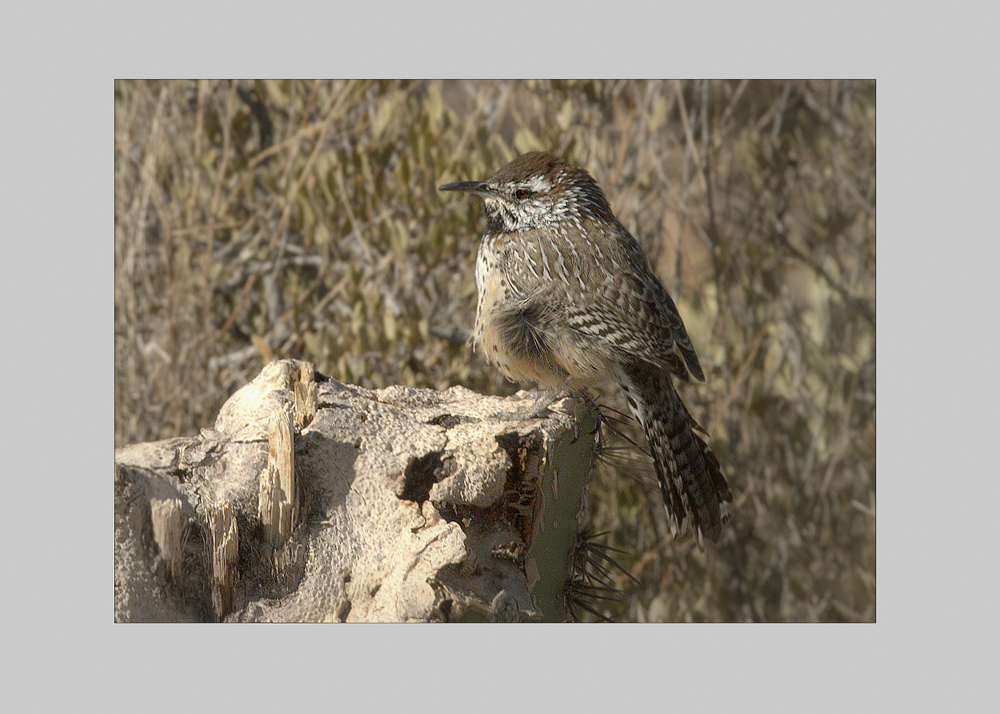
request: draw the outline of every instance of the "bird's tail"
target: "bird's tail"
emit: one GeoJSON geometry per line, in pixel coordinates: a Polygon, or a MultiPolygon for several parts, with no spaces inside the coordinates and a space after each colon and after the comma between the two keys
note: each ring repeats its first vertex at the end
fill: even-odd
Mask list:
{"type": "Polygon", "coordinates": [[[672,533],[675,537],[688,529],[695,534],[700,547],[704,547],[703,538],[718,542],[722,526],[728,519],[733,496],[720,464],[700,434],[707,435],[690,415],[676,391],[669,373],[648,364],[625,366],[619,373],[619,382],[630,408],[646,434],[667,511],[672,533]]]}

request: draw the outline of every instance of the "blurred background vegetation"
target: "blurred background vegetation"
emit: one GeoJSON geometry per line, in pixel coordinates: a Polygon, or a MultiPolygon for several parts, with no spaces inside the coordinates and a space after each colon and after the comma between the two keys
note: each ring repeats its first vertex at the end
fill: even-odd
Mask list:
{"type": "MultiPolygon", "coordinates": [[[[479,202],[435,190],[448,181],[485,178],[521,152],[546,149],[585,166],[604,188],[618,217],[645,247],[661,280],[675,298],[705,368],[708,383],[680,387],[693,414],[707,429],[736,493],[736,513],[718,545],[701,554],[689,538],[672,541],[648,457],[609,441],[588,492],[593,529],[639,582],[619,576],[620,601],[599,604],[602,612],[620,621],[875,621],[875,83],[871,81],[267,81],[119,81],[115,93],[115,445],[189,434],[212,424],[222,402],[274,357],[301,357],[340,381],[376,388],[396,384],[442,389],[458,383],[487,394],[517,391],[464,345],[475,311],[474,260],[483,226],[479,202]]],[[[601,403],[622,408],[611,389],[601,403]]]]}

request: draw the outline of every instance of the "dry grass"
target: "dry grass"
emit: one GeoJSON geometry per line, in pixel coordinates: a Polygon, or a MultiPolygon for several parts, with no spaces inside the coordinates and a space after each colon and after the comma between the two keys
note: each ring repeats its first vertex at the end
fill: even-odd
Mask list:
{"type": "Polygon", "coordinates": [[[224,400],[274,356],[302,356],[341,381],[375,387],[396,384],[441,388],[458,383],[483,392],[515,392],[463,344],[474,315],[474,257],[482,227],[475,202],[436,192],[447,181],[486,177],[520,152],[547,149],[585,165],[604,187],[619,218],[646,247],[662,280],[677,301],[706,369],[707,383],[683,391],[730,475],[739,508],[719,547],[701,555],[689,541],[672,542],[645,457],[634,449],[608,451],[589,492],[594,531],[602,532],[640,584],[619,577],[625,600],[606,609],[615,619],[690,621],[875,621],[875,89],[873,81],[576,81],[118,82],[115,95],[115,444],[189,434],[211,423],[224,400]]]}

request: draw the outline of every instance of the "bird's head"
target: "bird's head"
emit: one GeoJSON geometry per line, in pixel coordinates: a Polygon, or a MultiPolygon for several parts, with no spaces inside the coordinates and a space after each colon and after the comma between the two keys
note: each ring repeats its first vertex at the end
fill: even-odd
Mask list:
{"type": "Polygon", "coordinates": [[[446,184],[438,189],[444,191],[461,191],[478,195],[484,199],[488,233],[506,233],[533,230],[564,221],[575,222],[580,228],[580,222],[587,217],[613,221],[613,215],[601,189],[585,170],[549,153],[533,152],[519,157],[483,181],[464,181],[446,184]]]}

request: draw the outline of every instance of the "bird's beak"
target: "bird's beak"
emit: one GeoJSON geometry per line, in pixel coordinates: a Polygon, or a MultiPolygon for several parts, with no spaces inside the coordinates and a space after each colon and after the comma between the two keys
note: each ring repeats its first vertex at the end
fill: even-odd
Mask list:
{"type": "Polygon", "coordinates": [[[438,190],[445,191],[458,191],[470,193],[485,197],[494,196],[495,192],[489,188],[485,181],[462,181],[447,184],[440,186],[438,190]]]}

